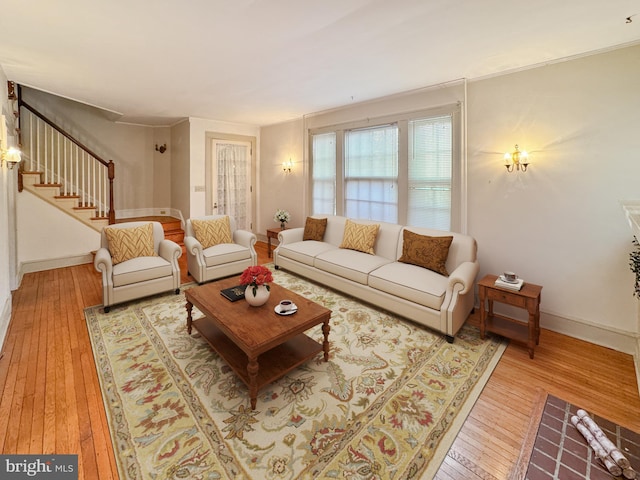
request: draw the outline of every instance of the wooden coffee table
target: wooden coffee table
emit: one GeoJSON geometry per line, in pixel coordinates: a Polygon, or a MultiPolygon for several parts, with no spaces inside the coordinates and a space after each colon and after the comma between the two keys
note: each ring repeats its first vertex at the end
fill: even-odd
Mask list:
{"type": "Polygon", "coordinates": [[[271,383],[323,351],[325,363],[329,355],[330,310],[275,284],[270,284],[271,292],[268,302],[260,307],[252,307],[243,299],[231,302],[220,294],[220,290],[239,285],[239,277],[233,277],[185,290],[187,317],[187,330],[190,335],[194,326],[248,387],[252,411],[256,406],[258,390],[271,383]],[[287,316],[275,314],[274,308],[282,299],[290,299],[298,306],[297,312],[287,316]],[[309,337],[303,332],[321,323],[324,339],[322,345],[309,337]],[[192,309],[194,305],[206,316],[198,319],[192,319],[192,309]]]}

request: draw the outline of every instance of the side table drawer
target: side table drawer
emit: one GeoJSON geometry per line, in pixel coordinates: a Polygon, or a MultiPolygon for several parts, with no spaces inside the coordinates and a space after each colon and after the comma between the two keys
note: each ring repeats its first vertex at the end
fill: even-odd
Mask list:
{"type": "Polygon", "coordinates": [[[487,299],[492,300],[518,307],[526,308],[526,298],[519,295],[504,291],[489,288],[487,291],[487,299]]]}

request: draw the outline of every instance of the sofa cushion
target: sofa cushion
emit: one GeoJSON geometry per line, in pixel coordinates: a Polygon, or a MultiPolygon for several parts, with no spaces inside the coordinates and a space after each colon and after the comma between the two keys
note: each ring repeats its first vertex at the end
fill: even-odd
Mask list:
{"type": "Polygon", "coordinates": [[[128,228],[106,227],[104,231],[108,241],[108,247],[114,265],[139,257],[147,257],[158,256],[154,249],[153,224],[148,223],[137,227],[128,228]]]}
{"type": "Polygon", "coordinates": [[[414,265],[397,262],[393,262],[382,266],[370,273],[368,282],[371,287],[433,309],[440,310],[444,299],[448,283],[448,278],[427,269],[414,265]]]}
{"type": "Polygon", "coordinates": [[[446,263],[450,246],[454,236],[434,237],[415,233],[408,230],[403,230],[403,244],[402,255],[397,261],[407,263],[423,267],[445,276],[449,275],[446,267],[446,263]]]}
{"type": "Polygon", "coordinates": [[[392,261],[384,257],[368,254],[347,249],[334,249],[320,254],[316,257],[313,265],[320,270],[326,271],[347,279],[366,285],[368,281],[368,276],[370,272],[392,261]]]}
{"type": "Polygon", "coordinates": [[[146,256],[134,258],[113,266],[113,281],[114,287],[119,287],[165,277],[172,276],[173,272],[171,264],[166,260],[159,256],[153,257],[146,256]]]}
{"type": "Polygon", "coordinates": [[[317,218],[307,217],[306,220],[303,235],[303,241],[313,240],[322,242],[327,224],[327,218],[317,218]]]}
{"type": "Polygon", "coordinates": [[[251,255],[249,248],[233,243],[222,243],[204,249],[203,254],[206,266],[209,267],[250,259],[251,255]]]}
{"type": "Polygon", "coordinates": [[[233,243],[229,219],[228,215],[217,219],[205,220],[200,220],[192,219],[191,221],[196,239],[201,243],[204,249],[208,248],[215,245],[226,243],[233,243]]]}
{"type": "Polygon", "coordinates": [[[315,257],[318,255],[331,250],[337,250],[337,247],[328,243],[312,240],[308,240],[282,245],[278,249],[278,256],[291,259],[307,265],[313,266],[315,257]]]}
{"type": "Polygon", "coordinates": [[[374,255],[374,245],[379,228],[379,224],[359,224],[347,219],[346,222],[342,242],[339,248],[353,250],[374,255]]]}

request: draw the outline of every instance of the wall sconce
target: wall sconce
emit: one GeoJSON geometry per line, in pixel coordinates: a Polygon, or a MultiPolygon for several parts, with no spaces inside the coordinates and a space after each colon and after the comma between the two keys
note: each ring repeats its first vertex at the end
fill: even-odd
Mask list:
{"type": "Polygon", "coordinates": [[[515,151],[511,153],[505,153],[504,158],[504,164],[508,172],[512,172],[514,169],[514,165],[516,170],[521,170],[524,172],[526,171],[529,164],[528,152],[524,151],[520,151],[518,146],[516,143],[515,147],[515,151]]]}
{"type": "Polygon", "coordinates": [[[291,159],[287,160],[289,161],[285,161],[282,165],[283,167],[283,171],[286,173],[291,173],[292,167],[293,167],[293,163],[291,159]]]}
{"type": "Polygon", "coordinates": [[[13,169],[15,165],[21,161],[21,151],[14,147],[11,147],[7,150],[3,150],[0,156],[0,165],[5,162],[6,162],[9,169],[13,169]]]}
{"type": "Polygon", "coordinates": [[[160,152],[160,154],[162,154],[166,151],[167,147],[166,143],[162,145],[155,144],[155,150],[160,152]]]}

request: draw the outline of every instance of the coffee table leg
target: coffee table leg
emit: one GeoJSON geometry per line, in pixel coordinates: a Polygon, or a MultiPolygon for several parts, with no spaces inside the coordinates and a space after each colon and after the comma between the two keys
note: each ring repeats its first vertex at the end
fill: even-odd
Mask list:
{"type": "Polygon", "coordinates": [[[192,309],[193,305],[191,302],[187,301],[185,307],[186,305],[187,315],[187,329],[189,336],[192,332],[192,309]]]}
{"type": "Polygon", "coordinates": [[[250,358],[247,367],[247,371],[249,378],[249,392],[251,405],[251,409],[255,410],[257,402],[257,377],[259,369],[257,358],[250,358]]]}
{"type": "Polygon", "coordinates": [[[330,331],[330,327],[329,322],[328,320],[323,323],[322,329],[324,336],[323,346],[324,356],[324,361],[327,362],[329,358],[329,343],[328,339],[330,331]]]}

